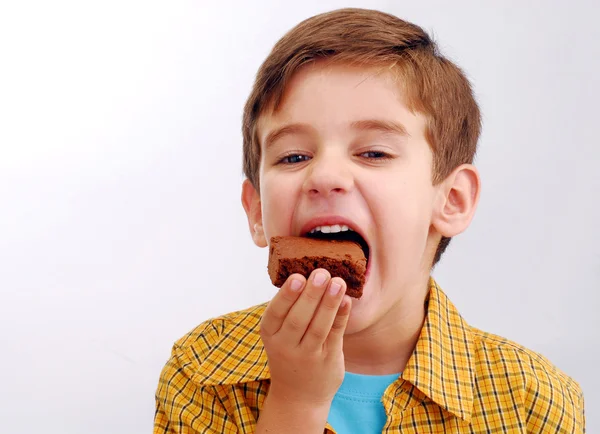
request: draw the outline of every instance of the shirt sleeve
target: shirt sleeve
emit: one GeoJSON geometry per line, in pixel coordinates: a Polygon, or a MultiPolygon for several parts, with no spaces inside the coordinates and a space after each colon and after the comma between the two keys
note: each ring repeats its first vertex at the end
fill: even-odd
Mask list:
{"type": "Polygon", "coordinates": [[[182,363],[178,349],[174,348],[172,356],[162,370],[156,394],[156,405],[154,423],[154,434],[185,434],[208,433],[237,433],[237,427],[228,419],[226,410],[212,387],[202,387],[192,381],[191,374],[186,368],[186,364],[182,363]]]}
{"type": "Polygon", "coordinates": [[[575,402],[573,418],[574,428],[574,433],[585,433],[585,416],[584,399],[583,392],[578,385],[577,388],[573,393],[575,402]]]}

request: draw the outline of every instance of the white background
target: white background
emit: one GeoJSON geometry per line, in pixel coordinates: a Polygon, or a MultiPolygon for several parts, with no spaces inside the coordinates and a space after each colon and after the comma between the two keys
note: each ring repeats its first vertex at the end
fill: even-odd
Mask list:
{"type": "Polygon", "coordinates": [[[583,385],[589,432],[600,432],[599,344],[600,240],[600,144],[598,140],[600,87],[600,38],[598,6],[594,2],[530,1],[359,1],[307,0],[291,3],[272,0],[196,2],[16,2],[0,5],[0,431],[8,433],[138,433],[151,432],[156,382],[174,341],[194,326],[212,316],[267,301],[274,293],[266,272],[266,252],[252,245],[239,198],[241,180],[241,113],[257,69],[279,37],[300,20],[317,13],[345,6],[375,7],[415,22],[433,32],[443,51],[463,67],[472,80],[484,114],[484,129],[477,162],[484,183],[480,208],[471,228],[453,242],[435,275],[471,325],[508,337],[544,354],[583,385]]]}

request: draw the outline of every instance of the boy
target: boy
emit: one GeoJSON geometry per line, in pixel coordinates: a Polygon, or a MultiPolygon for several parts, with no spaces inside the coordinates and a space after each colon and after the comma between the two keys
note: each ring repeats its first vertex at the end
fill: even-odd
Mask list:
{"type": "Polygon", "coordinates": [[[480,131],[480,114],[467,79],[455,65],[440,55],[428,35],[420,28],[388,14],[369,10],[345,9],[315,16],[299,24],[280,40],[261,67],[244,111],[244,182],[241,197],[254,243],[265,248],[276,235],[306,236],[314,228],[333,237],[346,225],[368,244],[368,270],[362,298],[354,300],[345,295],[345,282],[320,268],[307,277],[291,275],[269,304],[207,321],[177,342],[161,376],[156,399],[155,434],[216,432],[355,433],[397,432],[408,433],[579,433],[584,432],[583,395],[578,385],[541,356],[516,344],[468,326],[429,274],[452,238],[467,228],[476,209],[480,188],[479,174],[472,164],[480,131]]]}

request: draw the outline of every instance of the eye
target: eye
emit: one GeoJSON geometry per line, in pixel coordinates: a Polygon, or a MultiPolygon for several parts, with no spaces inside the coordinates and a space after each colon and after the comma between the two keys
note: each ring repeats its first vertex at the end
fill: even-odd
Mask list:
{"type": "Polygon", "coordinates": [[[310,157],[305,155],[299,154],[292,154],[290,155],[285,156],[278,161],[278,164],[295,164],[310,160],[310,157]]]}
{"type": "Polygon", "coordinates": [[[360,154],[360,158],[361,157],[368,159],[388,159],[392,158],[392,156],[384,152],[380,151],[368,151],[360,154]]]}

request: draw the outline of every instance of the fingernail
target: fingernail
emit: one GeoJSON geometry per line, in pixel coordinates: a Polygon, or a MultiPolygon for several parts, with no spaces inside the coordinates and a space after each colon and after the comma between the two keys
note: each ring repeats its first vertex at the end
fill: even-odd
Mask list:
{"type": "Polygon", "coordinates": [[[330,294],[334,296],[338,294],[341,288],[341,285],[337,282],[335,281],[331,283],[330,286],[329,290],[330,294]]]}
{"type": "Polygon", "coordinates": [[[327,278],[326,274],[322,272],[318,272],[314,277],[313,279],[313,283],[318,286],[320,286],[324,284],[327,278]]]}
{"type": "Polygon", "coordinates": [[[297,279],[293,279],[290,285],[291,290],[295,292],[299,291],[300,290],[302,286],[302,282],[301,281],[297,279]]]}

